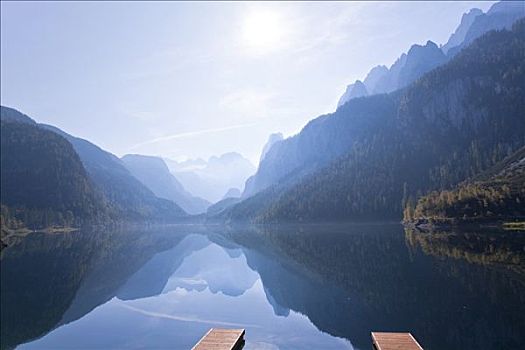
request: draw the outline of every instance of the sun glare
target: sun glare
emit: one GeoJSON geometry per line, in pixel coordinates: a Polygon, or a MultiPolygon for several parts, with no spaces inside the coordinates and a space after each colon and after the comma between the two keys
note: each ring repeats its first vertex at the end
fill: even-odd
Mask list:
{"type": "Polygon", "coordinates": [[[243,39],[245,44],[251,48],[265,51],[277,48],[281,41],[284,27],[283,26],[283,22],[280,16],[277,12],[266,10],[259,10],[251,12],[247,15],[244,21],[243,32],[243,39]]]}

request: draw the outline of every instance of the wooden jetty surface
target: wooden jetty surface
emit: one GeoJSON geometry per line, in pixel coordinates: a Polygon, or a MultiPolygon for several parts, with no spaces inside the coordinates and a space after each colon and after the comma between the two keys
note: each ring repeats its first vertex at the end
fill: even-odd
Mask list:
{"type": "Polygon", "coordinates": [[[382,332],[371,332],[374,347],[378,350],[424,350],[421,346],[410,333],[404,333],[382,332]]]}
{"type": "Polygon", "coordinates": [[[229,329],[211,328],[191,350],[237,350],[241,349],[244,344],[244,339],[245,329],[229,329]]]}

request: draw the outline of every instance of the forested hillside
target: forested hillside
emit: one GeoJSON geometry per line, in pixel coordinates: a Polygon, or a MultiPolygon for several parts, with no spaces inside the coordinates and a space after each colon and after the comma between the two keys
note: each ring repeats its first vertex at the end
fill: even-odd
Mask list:
{"type": "Polygon", "coordinates": [[[86,140],[72,136],[53,126],[40,124],[44,128],[51,130],[65,137],[73,146],[93,182],[118,211],[121,219],[134,221],[147,220],[165,220],[172,221],[187,215],[177,204],[171,201],[158,197],[129,172],[119,158],[86,140]]]}
{"type": "MultiPolygon", "coordinates": [[[[403,53],[388,69],[385,65],[372,68],[362,83],[351,84],[339,102],[338,107],[353,99],[365,96],[392,92],[405,87],[436,67],[446,63],[465,47],[483,34],[493,30],[510,29],[517,19],[525,17],[525,8],[521,2],[504,1],[493,4],[487,13],[474,9],[464,16],[456,31],[442,48],[438,48],[434,43],[428,41],[426,45],[413,45],[407,53],[403,53]]],[[[324,118],[320,117],[307,124],[303,130],[295,136],[276,143],[268,152],[268,156],[261,160],[257,173],[247,181],[243,195],[244,199],[251,196],[266,188],[279,183],[285,178],[289,181],[291,172],[301,176],[321,168],[345,153],[353,146],[355,140],[352,132],[343,124],[338,125],[334,122],[325,123],[324,118]],[[338,129],[328,130],[331,126],[342,128],[340,133],[338,129]]]]}
{"type": "MultiPolygon", "coordinates": [[[[291,161],[298,152],[306,152],[300,142],[308,136],[319,152],[311,154],[342,153],[340,157],[328,166],[304,177],[296,184],[285,187],[277,185],[232,207],[223,217],[232,220],[243,219],[266,222],[289,220],[346,220],[380,218],[401,218],[404,205],[433,190],[451,188],[460,182],[489,168],[525,144],[525,33],[525,20],[519,20],[510,31],[496,31],[488,33],[471,44],[446,64],[430,72],[405,89],[390,94],[359,98],[350,101],[333,113],[314,120],[296,137],[274,145],[282,147],[286,143],[296,143],[296,147],[287,147],[291,161]]],[[[266,159],[281,150],[273,146],[266,159]]],[[[312,156],[306,168],[321,160],[312,156]]]]}
{"type": "Polygon", "coordinates": [[[414,208],[412,203],[407,203],[404,213],[404,221],[419,224],[455,224],[493,221],[518,220],[525,221],[525,146],[518,151],[506,159],[470,181],[463,183],[453,190],[435,191],[419,199],[414,208]]]}
{"type": "Polygon", "coordinates": [[[95,223],[109,220],[126,221],[156,220],[161,221],[176,221],[187,215],[181,208],[171,201],[157,197],[128,171],[116,156],[83,139],[74,137],[53,126],[40,124],[15,109],[1,106],[2,136],[2,218],[12,227],[27,225],[32,228],[43,228],[51,225],[64,226],[73,225],[77,226],[85,222],[95,223]],[[42,205],[52,203],[45,215],[35,204],[42,205]],[[18,210],[14,210],[9,199],[16,194],[18,210]],[[93,204],[87,195],[92,192],[98,202],[93,204]],[[13,173],[20,163],[22,173],[13,173]],[[71,179],[86,178],[86,184],[71,179]],[[77,163],[69,164],[74,158],[77,163]],[[4,172],[10,176],[4,179],[4,172]],[[53,147],[48,147],[51,139],[53,147]],[[21,179],[26,181],[22,187],[21,179]]]}
{"type": "Polygon", "coordinates": [[[107,221],[113,213],[111,208],[100,193],[96,191],[87,174],[78,156],[69,142],[59,135],[30,124],[11,121],[1,121],[1,220],[2,228],[14,228],[27,227],[32,229],[53,226],[77,226],[83,223],[98,223],[107,221]]]}

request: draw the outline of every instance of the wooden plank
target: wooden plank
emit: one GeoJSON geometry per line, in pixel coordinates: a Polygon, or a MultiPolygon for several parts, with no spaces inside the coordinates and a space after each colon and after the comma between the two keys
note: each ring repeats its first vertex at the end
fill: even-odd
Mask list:
{"type": "Polygon", "coordinates": [[[211,328],[191,350],[239,350],[243,348],[244,342],[245,329],[229,329],[211,328]]]}
{"type": "Polygon", "coordinates": [[[411,333],[405,333],[383,332],[373,332],[371,333],[374,346],[377,350],[424,350],[421,346],[412,335],[411,333]]]}

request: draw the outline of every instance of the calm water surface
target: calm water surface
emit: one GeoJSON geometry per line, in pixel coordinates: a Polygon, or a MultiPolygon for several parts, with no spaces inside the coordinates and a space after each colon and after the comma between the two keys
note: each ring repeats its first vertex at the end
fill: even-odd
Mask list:
{"type": "Polygon", "coordinates": [[[525,349],[525,232],[438,232],[431,234],[405,230],[401,225],[322,225],[255,227],[219,227],[185,226],[156,229],[139,229],[111,232],[78,232],[66,234],[32,234],[3,250],[1,260],[1,348],[40,349],[122,349],[135,348],[158,349],[190,349],[210,327],[246,328],[246,349],[371,349],[370,331],[411,331],[426,349],[525,349]]]}

